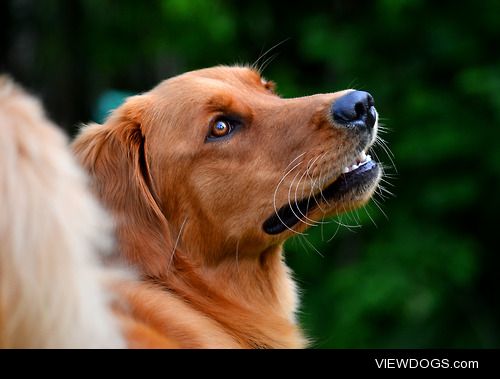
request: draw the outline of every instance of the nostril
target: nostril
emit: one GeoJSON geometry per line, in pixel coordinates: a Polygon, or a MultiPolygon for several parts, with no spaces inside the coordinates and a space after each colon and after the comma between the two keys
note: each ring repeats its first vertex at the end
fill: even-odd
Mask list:
{"type": "Polygon", "coordinates": [[[357,102],[354,107],[354,108],[356,115],[356,119],[360,119],[364,116],[365,116],[367,112],[366,105],[362,102],[357,102]]]}

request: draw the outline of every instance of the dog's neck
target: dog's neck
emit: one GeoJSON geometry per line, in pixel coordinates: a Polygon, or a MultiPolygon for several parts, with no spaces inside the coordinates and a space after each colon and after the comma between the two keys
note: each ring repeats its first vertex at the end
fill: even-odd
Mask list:
{"type": "Polygon", "coordinates": [[[281,246],[275,246],[266,250],[258,257],[238,259],[238,261],[222,262],[214,267],[199,269],[187,264],[180,253],[174,255],[173,270],[160,280],[162,285],[185,300],[195,309],[218,323],[240,346],[248,348],[301,348],[307,344],[296,323],[295,314],[297,303],[296,289],[288,268],[283,261],[281,246]]]}

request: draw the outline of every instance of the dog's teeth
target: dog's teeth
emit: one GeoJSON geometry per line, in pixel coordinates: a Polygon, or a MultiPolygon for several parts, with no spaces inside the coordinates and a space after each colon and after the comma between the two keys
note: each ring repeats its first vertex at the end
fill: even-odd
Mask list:
{"type": "Polygon", "coordinates": [[[348,173],[358,168],[371,161],[372,160],[371,156],[362,151],[358,157],[357,156],[356,161],[353,165],[349,166],[343,168],[342,173],[348,173]]]}
{"type": "Polygon", "coordinates": [[[363,165],[371,161],[371,156],[369,155],[365,155],[365,157],[363,161],[358,165],[358,167],[363,165]]]}

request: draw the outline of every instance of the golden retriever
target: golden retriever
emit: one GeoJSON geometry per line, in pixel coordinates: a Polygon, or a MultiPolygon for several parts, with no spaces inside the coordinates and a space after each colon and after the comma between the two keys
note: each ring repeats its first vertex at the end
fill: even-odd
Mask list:
{"type": "MultiPolygon", "coordinates": [[[[147,93],[130,98],[114,112],[104,125],[91,125],[83,129],[74,144],[75,153],[92,178],[96,193],[116,219],[120,256],[141,273],[142,281],[123,290],[131,306],[131,317],[152,329],[156,333],[183,347],[303,347],[307,342],[294,320],[297,301],[295,286],[282,257],[282,244],[287,238],[323,217],[358,207],[370,198],[378,182],[381,170],[364,152],[376,138],[377,116],[371,96],[365,92],[347,91],[290,99],[280,98],[273,90],[274,85],[261,77],[257,71],[244,67],[216,67],[187,73],[165,81],[147,93]]],[[[141,335],[128,343],[140,347],[141,335]]]]}
{"type": "MultiPolygon", "coordinates": [[[[119,301],[113,302],[113,313],[128,347],[243,348],[302,348],[308,343],[296,321],[297,293],[290,271],[283,261],[282,243],[295,233],[300,233],[326,216],[338,214],[365,204],[374,192],[381,174],[380,166],[365,153],[376,138],[378,116],[371,96],[365,92],[350,90],[291,99],[283,99],[275,93],[273,83],[266,80],[253,68],[220,66],[191,72],[166,80],[150,91],[130,98],[110,115],[104,125],[93,124],[83,128],[73,144],[75,154],[90,176],[93,189],[116,223],[117,244],[112,259],[126,264],[137,272],[138,279],[116,279],[110,287],[119,301]]],[[[73,212],[70,217],[79,218],[79,212],[73,212]]],[[[66,199],[56,198],[63,207],[66,199]]]]}

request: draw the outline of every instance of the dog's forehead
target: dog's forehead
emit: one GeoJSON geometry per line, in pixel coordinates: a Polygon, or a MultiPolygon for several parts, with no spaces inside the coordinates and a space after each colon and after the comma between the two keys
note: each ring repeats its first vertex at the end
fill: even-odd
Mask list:
{"type": "Polygon", "coordinates": [[[239,82],[248,82],[254,84],[259,84],[261,81],[261,77],[258,71],[250,67],[242,66],[217,66],[215,67],[192,71],[186,75],[203,78],[208,78],[218,80],[225,82],[230,82],[234,81],[239,82]]]}
{"type": "Polygon", "coordinates": [[[219,88],[223,89],[229,86],[235,86],[239,88],[254,89],[261,89],[265,83],[261,77],[258,71],[249,67],[239,66],[217,66],[215,67],[192,71],[170,78],[159,85],[156,89],[163,90],[174,87],[178,90],[186,88],[194,91],[206,89],[215,89],[219,88]]]}

